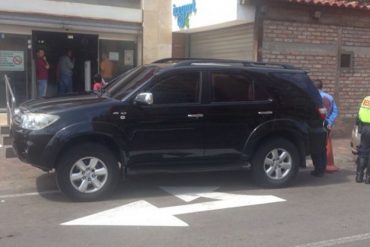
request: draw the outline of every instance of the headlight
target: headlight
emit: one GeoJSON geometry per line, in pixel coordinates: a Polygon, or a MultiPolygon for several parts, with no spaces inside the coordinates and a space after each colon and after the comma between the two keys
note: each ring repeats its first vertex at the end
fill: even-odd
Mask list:
{"type": "Polygon", "coordinates": [[[36,113],[25,113],[21,115],[21,122],[20,124],[22,128],[32,130],[39,130],[51,125],[59,119],[59,116],[46,114],[36,113]]]}

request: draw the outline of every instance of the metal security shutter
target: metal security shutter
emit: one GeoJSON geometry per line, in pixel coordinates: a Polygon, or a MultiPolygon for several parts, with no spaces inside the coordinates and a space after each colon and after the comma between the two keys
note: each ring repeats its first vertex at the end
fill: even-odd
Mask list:
{"type": "Polygon", "coordinates": [[[191,34],[190,39],[190,56],[196,58],[215,58],[232,59],[253,60],[253,42],[254,38],[253,34],[254,32],[253,23],[215,30],[191,34]]]}

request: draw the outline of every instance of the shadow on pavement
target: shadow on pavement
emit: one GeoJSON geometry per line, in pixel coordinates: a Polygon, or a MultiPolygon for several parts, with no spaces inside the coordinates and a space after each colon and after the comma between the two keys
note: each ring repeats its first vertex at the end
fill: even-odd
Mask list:
{"type": "MultiPolygon", "coordinates": [[[[119,183],[119,185],[113,194],[108,196],[104,200],[131,200],[167,196],[169,195],[158,187],[162,186],[189,187],[203,187],[208,186],[219,187],[218,191],[231,193],[235,192],[248,190],[250,194],[270,193],[275,190],[284,190],[326,186],[328,185],[348,183],[354,179],[354,170],[344,169],[332,174],[328,174],[321,178],[312,177],[310,174],[311,169],[302,169],[299,173],[293,184],[286,188],[274,189],[265,189],[257,186],[254,182],[250,171],[234,171],[212,172],[190,173],[172,174],[174,173],[150,174],[139,174],[129,176],[119,183]]],[[[54,174],[45,174],[37,178],[37,187],[39,192],[50,190],[56,190],[54,174]]],[[[44,194],[40,193],[43,197],[51,201],[72,202],[61,193],[44,194]]]]}
{"type": "Polygon", "coordinates": [[[39,176],[36,179],[36,184],[38,192],[48,191],[52,191],[57,190],[57,186],[55,180],[55,173],[46,173],[39,176]]]}
{"type": "Polygon", "coordinates": [[[293,185],[293,186],[297,188],[301,187],[305,187],[324,186],[334,184],[340,184],[348,182],[354,180],[355,174],[354,170],[344,169],[342,169],[338,171],[333,173],[325,174],[325,176],[321,178],[314,177],[310,175],[311,169],[306,169],[301,171],[300,171],[299,175],[293,185]]]}

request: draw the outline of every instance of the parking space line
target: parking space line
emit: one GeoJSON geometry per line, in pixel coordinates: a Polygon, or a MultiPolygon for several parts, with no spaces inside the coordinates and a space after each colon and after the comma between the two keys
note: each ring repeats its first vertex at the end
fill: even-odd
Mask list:
{"type": "Polygon", "coordinates": [[[6,195],[0,195],[0,199],[5,199],[21,197],[32,196],[38,195],[42,195],[53,194],[59,193],[61,192],[57,190],[53,190],[53,191],[34,192],[26,193],[10,194],[6,195]]]}
{"type": "Polygon", "coordinates": [[[349,243],[370,239],[370,233],[365,233],[367,234],[362,234],[345,237],[336,239],[322,241],[318,242],[310,243],[302,245],[294,246],[297,247],[326,247],[339,245],[349,243]]]}

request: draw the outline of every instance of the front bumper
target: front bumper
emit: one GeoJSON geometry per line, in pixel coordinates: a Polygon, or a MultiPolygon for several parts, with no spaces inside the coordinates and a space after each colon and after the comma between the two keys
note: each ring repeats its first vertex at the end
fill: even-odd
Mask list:
{"type": "Polygon", "coordinates": [[[52,136],[38,133],[36,131],[32,131],[23,129],[16,125],[12,125],[10,133],[13,141],[12,145],[14,149],[17,154],[19,159],[26,163],[28,163],[43,170],[48,171],[52,169],[53,165],[47,159],[45,154],[45,150],[52,136]]]}

